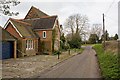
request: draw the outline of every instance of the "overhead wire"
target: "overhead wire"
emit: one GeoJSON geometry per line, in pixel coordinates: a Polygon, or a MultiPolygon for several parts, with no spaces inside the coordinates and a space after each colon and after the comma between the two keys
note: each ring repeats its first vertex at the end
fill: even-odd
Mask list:
{"type": "Polygon", "coordinates": [[[112,2],[105,13],[106,14],[109,12],[113,5],[115,1],[115,0],[112,1],[112,2]]]}
{"type": "Polygon", "coordinates": [[[110,21],[114,21],[116,24],[118,21],[106,15],[105,16],[106,18],[112,20],[110,21]]]}

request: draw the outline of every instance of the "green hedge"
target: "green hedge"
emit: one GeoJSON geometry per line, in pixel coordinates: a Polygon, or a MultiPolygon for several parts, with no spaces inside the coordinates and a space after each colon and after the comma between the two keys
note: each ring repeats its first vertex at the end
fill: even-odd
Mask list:
{"type": "Polygon", "coordinates": [[[103,48],[101,44],[97,44],[95,45],[94,46],[95,51],[96,50],[98,57],[98,59],[99,61],[102,74],[102,77],[108,80],[108,79],[113,78],[120,78],[119,74],[120,76],[120,73],[118,63],[118,56],[110,52],[105,51],[107,52],[105,53],[104,54],[103,48]]]}

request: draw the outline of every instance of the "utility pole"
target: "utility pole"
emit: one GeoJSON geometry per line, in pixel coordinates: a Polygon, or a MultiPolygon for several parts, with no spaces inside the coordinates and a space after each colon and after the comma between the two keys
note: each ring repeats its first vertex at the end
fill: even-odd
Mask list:
{"type": "Polygon", "coordinates": [[[104,12],[103,14],[103,42],[104,52],[105,50],[105,23],[104,12]]]}

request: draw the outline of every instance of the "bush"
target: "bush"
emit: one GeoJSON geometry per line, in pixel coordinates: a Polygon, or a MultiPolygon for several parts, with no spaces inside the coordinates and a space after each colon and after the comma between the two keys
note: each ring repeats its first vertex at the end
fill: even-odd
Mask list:
{"type": "Polygon", "coordinates": [[[68,50],[69,48],[69,46],[64,46],[64,50],[68,50]]]}
{"type": "Polygon", "coordinates": [[[69,42],[70,48],[81,48],[81,43],[80,42],[76,40],[77,41],[72,40],[70,41],[69,42]]]}
{"type": "Polygon", "coordinates": [[[61,46],[61,50],[65,50],[69,49],[69,46],[62,43],[61,46]]]}
{"type": "Polygon", "coordinates": [[[70,48],[81,48],[81,37],[79,36],[74,35],[70,41],[68,41],[68,42],[70,46],[70,48]]]}
{"type": "Polygon", "coordinates": [[[54,51],[53,54],[56,55],[61,54],[61,52],[57,50],[58,51],[54,51]]]}

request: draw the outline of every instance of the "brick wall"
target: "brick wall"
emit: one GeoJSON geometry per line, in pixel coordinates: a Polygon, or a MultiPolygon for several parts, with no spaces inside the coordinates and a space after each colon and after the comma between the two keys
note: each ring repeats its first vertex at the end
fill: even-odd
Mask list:
{"type": "Polygon", "coordinates": [[[9,23],[6,29],[7,31],[15,37],[18,38],[20,38],[20,36],[11,24],[9,23]]]}
{"type": "MultiPolygon", "coordinates": [[[[50,54],[52,54],[52,30],[39,30],[41,31],[37,31],[38,36],[39,34],[40,39],[40,43],[44,43],[44,52],[50,54]],[[43,31],[46,31],[46,38],[43,38],[43,31]]],[[[39,48],[40,49],[42,48],[42,44],[38,44],[40,45],[39,48]]],[[[41,51],[43,50],[39,50],[41,51]]]]}
{"type": "Polygon", "coordinates": [[[55,39],[54,50],[59,50],[60,46],[60,33],[59,26],[56,25],[55,30],[56,34],[55,38],[56,37],[55,39]]]}

